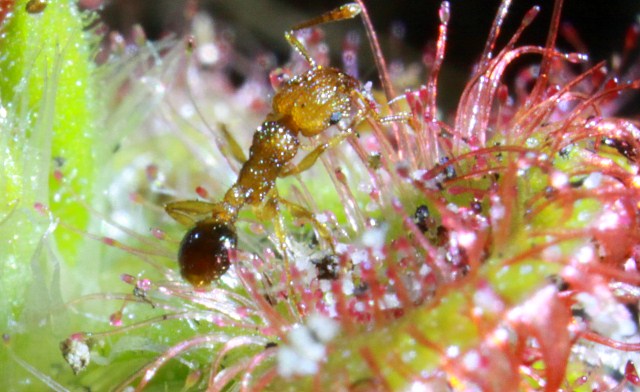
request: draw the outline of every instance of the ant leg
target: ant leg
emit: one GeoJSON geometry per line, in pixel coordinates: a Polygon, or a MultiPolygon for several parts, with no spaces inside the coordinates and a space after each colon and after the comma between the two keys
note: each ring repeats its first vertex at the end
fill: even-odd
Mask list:
{"type": "MultiPolygon", "coordinates": [[[[376,113],[373,114],[374,118],[379,122],[383,124],[388,124],[396,122],[406,123],[411,125],[413,117],[412,113],[404,111],[400,112],[401,113],[382,116],[380,116],[376,113]]],[[[406,101],[407,98],[404,94],[399,96],[388,101],[387,104],[390,107],[397,102],[401,100],[406,101]]]]}
{"type": "Polygon", "coordinates": [[[383,124],[388,124],[396,122],[406,123],[410,123],[412,119],[412,117],[411,113],[406,112],[402,112],[402,113],[384,116],[383,117],[379,117],[375,120],[383,124]]]}
{"type": "Polygon", "coordinates": [[[192,226],[204,218],[208,217],[224,208],[218,203],[212,203],[194,200],[188,200],[186,201],[181,201],[171,202],[165,205],[164,209],[174,220],[186,226],[192,226]]]}
{"type": "Polygon", "coordinates": [[[230,154],[235,160],[241,164],[244,164],[247,160],[247,158],[242,147],[240,145],[224,123],[220,123],[219,126],[222,134],[227,144],[226,145],[223,152],[228,156],[230,154]]]}
{"type": "Polygon", "coordinates": [[[346,131],[334,136],[328,141],[318,146],[304,157],[297,165],[283,169],[280,173],[278,177],[285,177],[298,174],[311,168],[317,160],[327,149],[332,148],[340,144],[345,139],[354,133],[351,131],[346,131]]]}
{"type": "Polygon", "coordinates": [[[276,189],[274,187],[269,193],[268,199],[260,205],[254,207],[255,215],[262,221],[272,221],[274,226],[274,230],[283,261],[286,280],[287,284],[292,282],[289,259],[287,251],[286,238],[286,231],[279,212],[280,200],[276,189]]]}
{"type": "Polygon", "coordinates": [[[319,236],[329,244],[332,250],[335,250],[334,241],[332,241],[333,236],[326,226],[316,219],[315,215],[309,210],[303,206],[294,202],[284,199],[279,199],[280,204],[284,206],[288,209],[291,214],[296,218],[300,218],[308,220],[312,225],[317,232],[319,236]]]}
{"type": "Polygon", "coordinates": [[[311,68],[316,68],[317,66],[316,62],[310,56],[308,52],[301,42],[296,38],[294,33],[299,30],[341,20],[351,19],[358,15],[361,11],[361,7],[356,3],[349,3],[318,16],[309,20],[296,25],[290,30],[285,33],[285,38],[294,49],[301,55],[302,55],[309,64],[311,68]]]}
{"type": "MultiPolygon", "coordinates": [[[[367,114],[371,116],[376,123],[383,124],[390,124],[398,122],[404,123],[412,125],[413,115],[408,112],[401,112],[401,113],[382,116],[374,109],[375,105],[374,101],[366,96],[361,90],[356,90],[352,93],[361,100],[366,105],[356,117],[364,120],[367,114]]],[[[353,122],[359,122],[357,119],[353,122]]]]}
{"type": "MultiPolygon", "coordinates": [[[[336,252],[332,234],[327,227],[318,220],[311,211],[299,204],[279,197],[275,187],[269,194],[268,199],[260,205],[254,206],[254,210],[259,220],[264,221],[268,220],[273,222],[278,248],[282,254],[283,267],[287,284],[292,282],[288,249],[286,242],[287,237],[285,228],[280,211],[280,206],[284,207],[291,213],[293,217],[305,219],[310,222],[318,234],[330,247],[332,252],[336,252]]],[[[289,285],[290,295],[295,295],[289,285]]]]}
{"type": "MultiPolygon", "coordinates": [[[[312,212],[305,207],[299,204],[280,197],[278,196],[277,192],[274,191],[271,197],[263,204],[259,208],[258,213],[260,220],[271,220],[275,222],[279,217],[280,206],[284,206],[292,215],[295,218],[300,218],[305,219],[311,223],[318,233],[320,237],[333,247],[332,235],[325,225],[318,221],[312,212]]],[[[280,241],[284,244],[284,230],[278,235],[280,241]]]]}

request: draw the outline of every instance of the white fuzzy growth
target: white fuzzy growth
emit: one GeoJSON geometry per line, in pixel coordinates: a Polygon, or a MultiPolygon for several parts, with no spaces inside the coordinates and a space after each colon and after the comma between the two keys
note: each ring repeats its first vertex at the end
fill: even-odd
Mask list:
{"type": "Polygon", "coordinates": [[[278,368],[278,373],[282,376],[287,378],[296,375],[311,375],[316,373],[318,369],[318,366],[316,362],[300,355],[297,351],[289,347],[285,346],[279,349],[277,354],[278,368]]]}
{"type": "Polygon", "coordinates": [[[415,381],[417,382],[413,382],[408,388],[407,391],[410,392],[429,392],[433,390],[427,385],[421,382],[415,381]]]}
{"type": "Polygon", "coordinates": [[[575,252],[575,257],[578,262],[582,264],[586,264],[591,262],[594,260],[595,252],[595,251],[592,245],[585,245],[581,247],[580,247],[576,253],[575,252]]]}
{"type": "Polygon", "coordinates": [[[426,264],[423,264],[420,268],[419,272],[418,270],[419,275],[423,277],[430,273],[432,270],[432,268],[426,264]]]}
{"type": "Polygon", "coordinates": [[[90,362],[91,356],[89,347],[84,340],[70,338],[65,341],[62,348],[64,358],[72,369],[75,375],[86,368],[90,362]]]}
{"type": "Polygon", "coordinates": [[[351,260],[354,265],[358,265],[365,262],[369,260],[367,252],[363,249],[359,249],[354,251],[351,255],[351,260]]]}
{"type": "Polygon", "coordinates": [[[602,181],[602,173],[598,172],[594,172],[588,175],[583,183],[583,187],[586,189],[595,189],[599,187],[602,181]]]}
{"type": "Polygon", "coordinates": [[[294,264],[300,275],[300,283],[306,284],[308,285],[317,275],[315,266],[311,260],[316,259],[320,259],[323,255],[309,248],[306,244],[294,241],[288,241],[287,245],[293,255],[294,264]]]}
{"type": "Polygon", "coordinates": [[[557,189],[563,188],[564,187],[568,185],[569,181],[568,175],[562,172],[557,171],[552,173],[550,177],[551,186],[557,189]]]}
{"type": "Polygon", "coordinates": [[[320,224],[325,224],[329,222],[329,217],[324,213],[318,213],[314,215],[314,216],[317,222],[322,223],[320,224]]]}
{"type": "Polygon", "coordinates": [[[319,363],[324,357],[326,353],[326,349],[325,344],[333,338],[338,333],[339,327],[337,322],[327,317],[317,314],[312,314],[307,321],[307,326],[296,326],[288,333],[288,340],[289,344],[281,346],[277,353],[278,369],[278,373],[284,377],[290,377],[294,375],[310,375],[314,374],[318,371],[319,363]]]}
{"type": "Polygon", "coordinates": [[[478,315],[482,315],[486,313],[493,314],[498,314],[504,310],[504,304],[500,298],[491,288],[487,287],[483,287],[476,291],[473,296],[473,303],[474,305],[473,312],[478,315]]]}
{"type": "Polygon", "coordinates": [[[354,292],[355,286],[352,280],[348,279],[344,279],[342,285],[342,293],[348,296],[352,295],[354,292]]]}
{"type": "Polygon", "coordinates": [[[455,345],[454,345],[447,347],[446,352],[447,357],[451,358],[455,358],[459,356],[460,354],[460,347],[455,345]]]}
{"type": "Polygon", "coordinates": [[[383,309],[395,309],[400,308],[401,305],[399,300],[396,294],[394,293],[384,293],[382,301],[382,305],[383,309]]]}
{"type": "Polygon", "coordinates": [[[438,190],[438,182],[443,178],[442,174],[428,180],[423,180],[424,175],[427,174],[427,170],[420,169],[411,173],[411,179],[422,184],[425,188],[433,190],[438,190]]]}
{"type": "Polygon", "coordinates": [[[380,227],[377,227],[366,230],[362,236],[362,244],[367,247],[378,249],[382,248],[385,242],[386,235],[388,227],[384,225],[380,227]]]}
{"type": "Polygon", "coordinates": [[[508,315],[508,320],[518,323],[522,322],[529,323],[536,325],[542,325],[553,316],[551,312],[549,304],[553,301],[557,293],[556,288],[551,285],[548,285],[537,292],[528,300],[519,306],[513,309],[508,315]]]}
{"type": "Polygon", "coordinates": [[[337,334],[339,330],[339,324],[334,320],[316,313],[309,316],[307,323],[308,327],[313,331],[318,339],[323,342],[327,342],[334,338],[337,334]]]}
{"type": "MultiPolygon", "coordinates": [[[[613,297],[611,292],[605,287],[600,288],[596,287],[592,293],[580,293],[576,297],[588,316],[589,327],[601,335],[623,342],[638,343],[640,339],[636,326],[628,310],[613,297]]],[[[601,345],[587,344],[580,344],[572,348],[573,355],[581,359],[587,364],[600,367],[605,366],[609,368],[616,369],[622,374],[625,370],[626,362],[630,360],[636,363],[640,362],[640,356],[636,353],[622,353],[615,349],[601,345]]]]}
{"type": "Polygon", "coordinates": [[[616,229],[619,225],[619,215],[612,211],[606,211],[599,217],[598,221],[597,228],[601,230],[609,230],[616,229]]]}
{"type": "Polygon", "coordinates": [[[556,246],[550,246],[544,249],[542,253],[542,256],[545,261],[559,261],[562,259],[563,253],[562,255],[562,250],[559,246],[555,245],[556,246]]]}
{"type": "Polygon", "coordinates": [[[424,176],[425,175],[429,172],[428,171],[423,169],[418,169],[420,170],[415,170],[415,171],[411,173],[411,178],[415,181],[421,181],[424,176]]]}
{"type": "Polygon", "coordinates": [[[597,297],[588,293],[580,293],[575,297],[582,305],[587,315],[589,315],[591,328],[600,334],[611,337],[617,340],[621,340],[637,333],[636,327],[628,310],[613,298],[608,291],[600,290],[597,297]]]}
{"type": "Polygon", "coordinates": [[[331,294],[332,285],[331,281],[323,279],[321,281],[320,279],[318,283],[321,291],[326,294],[331,294]]]}
{"type": "Polygon", "coordinates": [[[525,143],[526,143],[526,146],[530,148],[534,148],[538,146],[539,145],[539,141],[535,138],[531,137],[532,138],[528,138],[525,143]]]}
{"type": "Polygon", "coordinates": [[[492,203],[491,207],[489,210],[489,216],[491,216],[491,220],[495,222],[496,222],[504,218],[504,213],[505,215],[506,210],[499,197],[492,197],[491,199],[492,203]]]}
{"type": "Polygon", "coordinates": [[[463,247],[468,248],[472,246],[475,242],[477,238],[476,234],[474,232],[470,231],[457,231],[456,234],[458,243],[463,247]]]}
{"type": "Polygon", "coordinates": [[[465,368],[470,371],[476,371],[480,366],[480,360],[481,360],[480,356],[477,351],[473,350],[464,355],[462,362],[465,368]]]}

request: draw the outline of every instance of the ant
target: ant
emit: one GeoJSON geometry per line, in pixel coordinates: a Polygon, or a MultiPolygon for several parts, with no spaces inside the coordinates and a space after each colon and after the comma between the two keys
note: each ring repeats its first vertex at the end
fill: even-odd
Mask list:
{"type": "MultiPolygon", "coordinates": [[[[246,205],[254,206],[258,218],[265,220],[275,218],[280,204],[311,221],[321,237],[330,238],[325,228],[313,218],[313,214],[297,204],[279,198],[275,186],[277,178],[295,175],[310,168],[324,151],[335,146],[354,133],[353,129],[371,112],[376,117],[374,100],[368,98],[359,81],[335,68],[319,66],[294,34],[298,30],[336,21],[354,18],[362,11],[359,4],[347,4],[295,26],[285,33],[285,37],[294,50],[304,57],[310,68],[307,72],[291,77],[277,90],[272,101],[272,111],[254,133],[248,159],[243,165],[235,182],[218,204],[194,200],[173,202],[166,205],[165,210],[176,221],[192,227],[185,235],[180,245],[178,259],[182,277],[196,288],[206,287],[225,273],[230,265],[230,253],[236,249],[237,235],[235,225],[240,210],[246,205]],[[296,156],[300,146],[299,136],[312,137],[322,133],[335,124],[341,132],[315,148],[295,166],[292,161],[296,156]]],[[[282,247],[284,243],[284,231],[278,219],[274,219],[275,231],[282,247]]]]}

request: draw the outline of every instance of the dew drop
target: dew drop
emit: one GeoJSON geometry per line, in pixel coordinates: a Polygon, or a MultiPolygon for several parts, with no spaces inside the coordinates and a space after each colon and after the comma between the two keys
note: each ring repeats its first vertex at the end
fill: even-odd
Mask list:
{"type": "Polygon", "coordinates": [[[442,24],[448,24],[450,17],[450,9],[449,2],[446,1],[441,4],[441,6],[439,10],[439,18],[442,24]]]}

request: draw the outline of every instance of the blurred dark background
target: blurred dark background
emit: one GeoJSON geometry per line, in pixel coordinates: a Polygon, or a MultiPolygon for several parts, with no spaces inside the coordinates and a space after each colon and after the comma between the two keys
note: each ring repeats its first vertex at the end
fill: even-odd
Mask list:
{"type": "MultiPolygon", "coordinates": [[[[195,8],[208,11],[219,24],[230,27],[234,33],[234,47],[247,54],[265,51],[276,53],[280,62],[284,61],[290,50],[283,37],[283,32],[297,23],[345,3],[344,0],[301,1],[283,0],[107,0],[102,11],[104,18],[112,28],[127,34],[134,23],[141,24],[149,38],[157,39],[172,33],[182,33],[186,27],[185,21],[195,8]]],[[[426,44],[436,38],[437,34],[439,0],[367,0],[366,4],[376,29],[381,38],[387,59],[401,59],[408,63],[419,59],[426,44]]],[[[620,52],[624,46],[625,33],[640,13],[640,1],[626,0],[565,0],[562,15],[562,21],[573,25],[586,45],[592,60],[609,60],[613,52],[620,52]]],[[[493,19],[500,4],[500,0],[451,0],[451,13],[445,67],[452,90],[459,90],[483,48],[493,19]]],[[[503,30],[501,44],[513,34],[527,10],[538,4],[542,11],[522,37],[520,43],[544,44],[554,4],[553,0],[514,0],[503,30]]],[[[340,53],[341,43],[346,32],[355,30],[361,32],[363,39],[359,56],[364,64],[362,77],[373,78],[374,72],[370,55],[360,20],[355,20],[324,27],[329,45],[335,55],[340,53]]],[[[570,51],[576,50],[561,37],[557,45],[563,50],[570,51]]]]}
{"type": "MultiPolygon", "coordinates": [[[[282,0],[198,0],[197,4],[222,22],[237,28],[240,44],[246,34],[251,34],[251,40],[256,40],[273,50],[284,51],[288,50],[281,34],[291,25],[345,3],[339,0],[306,1],[282,0]]],[[[625,30],[636,18],[640,12],[640,1],[624,0],[565,0],[562,20],[575,26],[595,57],[601,58],[609,54],[611,50],[622,46],[625,30]]],[[[150,38],[155,39],[172,32],[181,32],[184,28],[185,9],[197,2],[187,0],[111,0],[106,2],[103,15],[113,28],[126,32],[134,22],[141,24],[150,38]]],[[[406,32],[405,43],[415,50],[420,50],[427,41],[435,37],[437,30],[437,12],[441,1],[429,0],[368,0],[366,4],[379,34],[384,36],[394,27],[403,26],[406,32]]],[[[478,54],[484,43],[486,36],[499,4],[499,0],[452,0],[449,44],[447,60],[465,65],[478,54]]],[[[554,0],[514,0],[505,25],[505,36],[513,32],[528,9],[538,4],[542,11],[524,36],[523,42],[543,43],[547,31],[554,0]]],[[[348,27],[335,25],[338,32],[348,27]]],[[[360,25],[349,24],[348,29],[354,29],[360,25]]]]}

